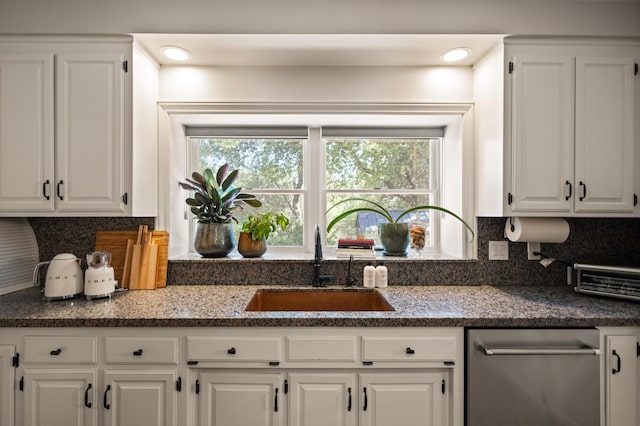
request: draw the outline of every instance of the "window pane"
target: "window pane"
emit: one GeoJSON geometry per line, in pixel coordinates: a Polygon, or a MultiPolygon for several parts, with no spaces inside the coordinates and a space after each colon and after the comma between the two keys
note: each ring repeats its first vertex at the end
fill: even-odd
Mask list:
{"type": "Polygon", "coordinates": [[[304,199],[303,195],[299,194],[264,194],[256,193],[257,198],[263,203],[262,207],[258,208],[247,207],[241,212],[235,215],[239,223],[234,225],[234,230],[237,236],[241,230],[241,225],[249,215],[254,215],[271,211],[284,214],[289,218],[290,222],[287,228],[283,231],[278,229],[270,234],[267,242],[269,246],[301,246],[303,242],[304,199]]]}
{"type": "MultiPolygon", "coordinates": [[[[338,238],[354,238],[358,237],[371,238],[376,241],[376,245],[380,245],[378,230],[378,224],[387,221],[382,216],[367,211],[352,214],[341,220],[327,236],[327,245],[337,245],[338,238]]],[[[430,194],[412,194],[394,195],[386,194],[374,195],[368,194],[364,195],[352,194],[327,194],[327,206],[331,207],[338,202],[350,198],[362,198],[379,203],[395,218],[407,209],[422,205],[430,205],[430,194]]],[[[410,222],[414,220],[421,220],[427,224],[427,237],[425,247],[433,247],[433,230],[431,218],[432,210],[413,212],[401,218],[399,222],[410,222]]],[[[343,212],[360,207],[373,207],[369,203],[358,201],[349,201],[332,208],[327,214],[327,224],[343,212]]]]}
{"type": "Polygon", "coordinates": [[[303,159],[304,139],[266,139],[262,138],[236,139],[199,139],[200,171],[208,167],[215,170],[226,162],[232,168],[240,171],[236,185],[244,188],[263,189],[301,189],[303,184],[303,159]]]}
{"type": "Polygon", "coordinates": [[[290,220],[289,226],[283,231],[276,231],[271,233],[268,239],[269,246],[299,246],[303,245],[304,196],[299,193],[260,193],[261,190],[273,190],[284,191],[301,189],[303,185],[303,154],[305,138],[191,138],[198,142],[199,162],[199,169],[212,168],[214,171],[224,163],[228,163],[232,169],[239,169],[239,176],[234,186],[243,188],[248,192],[255,194],[264,205],[259,208],[248,207],[234,216],[239,222],[233,226],[237,236],[241,230],[241,226],[248,216],[271,211],[285,214],[290,220]]]}
{"type": "Polygon", "coordinates": [[[328,189],[426,189],[430,188],[430,149],[431,139],[326,139],[326,184],[328,189]]]}

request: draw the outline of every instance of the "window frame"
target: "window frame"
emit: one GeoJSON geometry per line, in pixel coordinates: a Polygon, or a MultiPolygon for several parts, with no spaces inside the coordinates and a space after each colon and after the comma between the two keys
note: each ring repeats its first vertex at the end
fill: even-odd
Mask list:
{"type": "MultiPolygon", "coordinates": [[[[326,225],[327,195],[332,194],[360,194],[389,195],[408,194],[429,195],[430,204],[440,205],[442,159],[440,146],[444,137],[434,136],[406,135],[407,130],[412,131],[412,126],[396,127],[398,135],[389,134],[390,129],[369,127],[367,131],[369,136],[359,135],[360,139],[430,139],[430,188],[420,189],[328,189],[326,182],[326,140],[331,139],[342,139],[337,136],[323,136],[323,126],[307,126],[307,137],[291,136],[285,126],[273,127],[270,134],[269,128],[247,125],[244,132],[236,126],[230,133],[225,133],[224,127],[200,127],[188,128],[185,133],[187,170],[200,170],[200,141],[204,139],[250,139],[254,138],[271,139],[300,139],[303,144],[303,184],[301,189],[286,189],[244,188],[245,192],[255,194],[301,194],[304,200],[303,215],[303,231],[302,246],[284,246],[270,245],[270,252],[287,254],[312,251],[308,239],[309,229],[314,229],[317,223],[322,230],[322,240],[327,241],[326,225]],[[314,157],[318,161],[310,161],[314,157]]],[[[430,217],[431,245],[424,248],[423,253],[440,253],[440,216],[433,213],[430,217]]],[[[189,228],[189,242],[192,243],[195,236],[195,221],[191,221],[189,228]]],[[[335,246],[327,246],[328,249],[335,249],[335,246]]]]}
{"type": "MultiPolygon", "coordinates": [[[[159,101],[158,106],[158,213],[155,223],[156,229],[166,229],[170,234],[169,259],[186,261],[200,259],[188,242],[189,219],[184,201],[184,192],[177,183],[185,178],[190,172],[186,167],[185,128],[194,125],[243,125],[250,123],[269,125],[280,125],[286,122],[295,124],[312,122],[316,125],[353,123],[367,125],[384,123],[446,126],[445,144],[453,147],[443,152],[445,161],[449,163],[452,153],[459,163],[453,168],[454,179],[450,179],[451,167],[444,173],[446,185],[442,189],[442,206],[460,212],[460,216],[476,230],[476,170],[474,116],[474,104],[469,102],[430,103],[378,102],[222,102],[159,101]]],[[[478,242],[451,220],[445,220],[442,225],[448,237],[441,241],[442,254],[434,257],[423,257],[422,260],[441,259],[477,259],[478,242]]],[[[313,254],[309,246],[313,238],[313,230],[306,230],[305,240],[309,253],[292,256],[272,257],[276,259],[304,260],[313,254]]]]}

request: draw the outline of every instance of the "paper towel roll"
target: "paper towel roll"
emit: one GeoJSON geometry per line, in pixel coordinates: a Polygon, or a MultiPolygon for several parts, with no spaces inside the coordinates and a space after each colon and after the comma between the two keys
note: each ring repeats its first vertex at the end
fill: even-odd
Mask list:
{"type": "Polygon", "coordinates": [[[568,238],[570,230],[569,225],[565,219],[561,218],[546,218],[515,217],[507,219],[505,229],[505,234],[508,239],[513,242],[529,242],[552,243],[562,243],[568,238]]]}

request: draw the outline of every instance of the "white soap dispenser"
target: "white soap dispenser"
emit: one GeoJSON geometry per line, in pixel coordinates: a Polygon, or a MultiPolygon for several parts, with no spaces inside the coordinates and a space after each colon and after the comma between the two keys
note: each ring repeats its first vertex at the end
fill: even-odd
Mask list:
{"type": "Polygon", "coordinates": [[[367,288],[371,288],[375,287],[376,274],[375,267],[370,263],[364,267],[363,278],[363,286],[367,288]]]}
{"type": "Polygon", "coordinates": [[[386,266],[381,262],[375,268],[375,286],[379,288],[386,288],[388,285],[388,270],[386,266]]]}

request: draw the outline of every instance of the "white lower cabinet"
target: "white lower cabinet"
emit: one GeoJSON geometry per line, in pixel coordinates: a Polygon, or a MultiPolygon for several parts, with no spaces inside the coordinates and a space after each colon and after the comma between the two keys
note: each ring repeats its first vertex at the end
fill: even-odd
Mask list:
{"type": "Polygon", "coordinates": [[[346,328],[292,328],[288,329],[270,329],[216,330],[216,336],[187,336],[187,353],[194,400],[191,406],[199,415],[191,424],[203,426],[463,426],[462,403],[463,369],[462,348],[462,329],[415,328],[402,330],[346,328]]]}
{"type": "Polygon", "coordinates": [[[640,426],[640,328],[609,328],[602,330],[604,345],[603,369],[604,383],[604,426],[640,426]]]}
{"type": "Polygon", "coordinates": [[[274,426],[287,424],[291,426],[381,426],[440,426],[449,425],[449,384],[447,372],[391,371],[376,373],[360,373],[316,370],[311,372],[290,372],[286,373],[217,371],[200,373],[195,390],[199,395],[199,426],[274,426]]]}
{"type": "Polygon", "coordinates": [[[282,389],[283,383],[283,375],[278,373],[266,373],[250,372],[244,373],[222,372],[201,373],[197,382],[196,391],[199,395],[199,426],[279,426],[284,425],[283,406],[284,397],[282,389]]]}
{"type": "Polygon", "coordinates": [[[175,390],[177,379],[177,371],[104,371],[104,393],[101,403],[104,410],[104,426],[122,426],[126,425],[145,426],[177,426],[177,396],[175,390]]]}
{"type": "Polygon", "coordinates": [[[413,372],[409,373],[399,372],[387,373],[363,373],[360,378],[361,384],[361,426],[437,426],[450,424],[448,418],[449,398],[447,372],[413,372]]]}
{"type": "Polygon", "coordinates": [[[0,414],[1,426],[396,426],[463,426],[463,329],[427,327],[394,328],[318,327],[66,328],[0,328],[0,414]]]}
{"type": "Polygon", "coordinates": [[[357,425],[358,399],[358,392],[357,377],[355,373],[326,372],[314,372],[310,373],[289,373],[288,378],[289,425],[308,426],[353,426],[357,425]]]}
{"type": "Polygon", "coordinates": [[[14,400],[15,378],[14,365],[15,347],[12,345],[0,345],[0,426],[14,426],[14,400]]]}
{"type": "Polygon", "coordinates": [[[97,369],[77,369],[61,368],[33,369],[29,368],[24,370],[23,381],[21,387],[24,393],[24,424],[32,426],[89,426],[98,424],[96,405],[97,369]]]}

